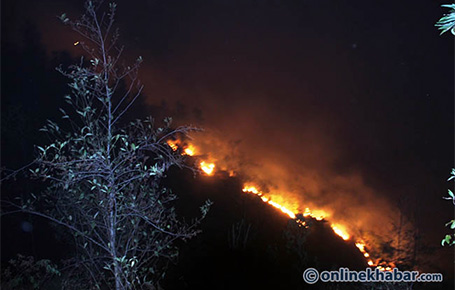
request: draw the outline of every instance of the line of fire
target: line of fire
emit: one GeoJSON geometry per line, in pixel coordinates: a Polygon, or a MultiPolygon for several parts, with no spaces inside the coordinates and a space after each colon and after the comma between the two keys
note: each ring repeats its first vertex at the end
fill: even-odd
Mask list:
{"type": "MultiPolygon", "coordinates": [[[[261,199],[265,203],[277,209],[292,219],[301,227],[307,227],[307,223],[304,218],[311,218],[317,221],[325,221],[329,222],[333,232],[347,242],[353,242],[357,248],[363,255],[368,265],[373,268],[376,268],[382,271],[391,271],[396,267],[394,262],[390,261],[385,261],[380,257],[373,257],[368,250],[368,246],[362,237],[356,237],[350,234],[346,226],[336,221],[330,221],[330,217],[329,213],[321,209],[312,209],[305,207],[303,211],[294,211],[283,204],[277,202],[272,199],[271,194],[268,194],[260,190],[257,185],[250,183],[245,183],[242,189],[243,193],[255,195],[261,199]],[[304,219],[299,218],[303,215],[304,219]]],[[[216,165],[214,160],[204,160],[201,156],[205,155],[200,153],[194,144],[178,140],[168,140],[167,143],[173,151],[181,150],[181,154],[197,158],[200,171],[207,176],[214,176],[216,169],[216,165]]],[[[235,172],[228,170],[230,176],[235,176],[235,172]]],[[[273,195],[280,195],[276,193],[273,195]]]]}

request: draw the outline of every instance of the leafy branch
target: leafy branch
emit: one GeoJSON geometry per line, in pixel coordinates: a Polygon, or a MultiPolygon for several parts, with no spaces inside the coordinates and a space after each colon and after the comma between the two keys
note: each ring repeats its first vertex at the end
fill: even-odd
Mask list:
{"type": "Polygon", "coordinates": [[[450,31],[454,36],[455,34],[455,4],[445,4],[440,6],[444,7],[450,9],[450,10],[448,14],[446,14],[438,20],[438,21],[435,25],[440,31],[441,29],[441,35],[446,32],[450,30],[450,31]]]}
{"type": "MultiPolygon", "coordinates": [[[[444,246],[446,244],[450,246],[451,246],[455,244],[455,233],[451,235],[448,235],[448,233],[442,241],[441,240],[441,245],[444,246]]],[[[448,189],[448,192],[449,196],[447,197],[443,197],[443,199],[450,200],[452,201],[453,205],[455,205],[455,196],[452,190],[448,189]]],[[[455,230],[455,221],[454,219],[445,224],[447,225],[445,226],[449,226],[451,230],[455,230]]],[[[452,169],[451,174],[451,175],[448,179],[448,181],[454,180],[455,178],[455,169],[452,169]]]]}
{"type": "Polygon", "coordinates": [[[117,45],[118,33],[113,24],[117,6],[113,3],[107,4],[107,12],[102,12],[103,2],[86,1],[85,12],[80,19],[72,20],[64,14],[59,17],[64,24],[68,25],[83,38],[78,42],[86,54],[77,65],[56,69],[69,79],[70,95],[63,97],[70,108],[61,108],[62,124],[49,120],[41,130],[50,137],[52,143],[36,147],[37,157],[27,168],[31,178],[43,181],[48,187],[39,194],[30,193],[30,199],[20,199],[19,203],[2,201],[3,205],[13,209],[2,214],[21,212],[37,215],[64,227],[72,234],[77,251],[74,264],[79,266],[78,278],[87,281],[88,286],[98,288],[105,286],[117,290],[142,288],[145,283],[157,284],[164,276],[167,264],[177,258],[178,250],[174,242],[191,238],[200,232],[196,228],[206,216],[211,205],[210,200],[200,207],[201,215],[188,223],[178,219],[174,206],[177,196],[162,183],[168,169],[174,166],[184,168],[184,156],[172,150],[166,142],[174,137],[184,138],[197,128],[189,126],[172,127],[172,118],[165,119],[163,127],[156,126],[152,117],[127,123],[123,119],[126,113],[141,95],[143,87],[137,78],[142,56],[130,65],[123,65],[120,60],[124,49],[117,45]]]}

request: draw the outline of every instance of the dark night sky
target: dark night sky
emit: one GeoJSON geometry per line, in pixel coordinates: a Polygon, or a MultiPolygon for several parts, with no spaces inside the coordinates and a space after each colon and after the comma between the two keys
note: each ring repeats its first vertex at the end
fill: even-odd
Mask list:
{"type": "MultiPolygon", "coordinates": [[[[331,210],[335,218],[355,224],[362,229],[372,227],[378,236],[390,229],[381,218],[396,220],[396,205],[400,199],[406,204],[404,211],[425,235],[429,243],[437,245],[446,231],[442,225],[453,216],[451,205],[442,199],[449,185],[446,180],[453,166],[454,154],[453,132],[454,58],[453,35],[440,36],[434,25],[444,11],[439,5],[444,1],[244,1],[123,1],[118,1],[118,25],[130,59],[141,54],[145,60],[141,73],[148,105],[174,116],[178,123],[191,123],[205,127],[206,133],[196,136],[195,142],[208,153],[212,153],[220,164],[240,171],[253,180],[286,193],[300,202],[331,210]]],[[[27,21],[37,28],[49,57],[53,51],[68,50],[76,57],[78,51],[71,44],[78,39],[54,17],[65,11],[74,18],[81,14],[83,1],[55,1],[9,0],[2,4],[2,42],[23,45],[21,34],[27,21]]],[[[450,250],[443,249],[448,263],[450,250]]]]}

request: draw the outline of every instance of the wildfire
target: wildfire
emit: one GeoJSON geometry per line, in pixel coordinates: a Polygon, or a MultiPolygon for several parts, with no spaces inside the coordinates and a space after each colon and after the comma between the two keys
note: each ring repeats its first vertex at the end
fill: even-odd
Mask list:
{"type": "Polygon", "coordinates": [[[382,262],[380,266],[376,261],[376,263],[370,258],[370,254],[368,253],[366,249],[366,245],[364,241],[362,240],[358,240],[355,244],[356,246],[364,256],[364,257],[368,259],[367,262],[369,266],[374,267],[374,266],[381,271],[392,271],[395,266],[395,264],[391,262],[389,263],[382,262]]]}
{"type": "Polygon", "coordinates": [[[260,196],[262,201],[269,204],[278,209],[289,216],[290,218],[295,219],[296,215],[290,210],[284,206],[264,196],[262,192],[260,191],[254,186],[247,185],[241,190],[246,193],[251,193],[260,196]]]}
{"type": "Polygon", "coordinates": [[[192,145],[188,145],[184,150],[184,154],[190,156],[194,156],[196,154],[196,150],[194,146],[192,145]]]}
{"type": "MultiPolygon", "coordinates": [[[[177,151],[180,147],[183,150],[182,155],[195,156],[197,151],[196,147],[194,145],[190,144],[184,144],[179,140],[167,140],[167,144],[173,151],[177,151]]],[[[199,164],[201,170],[206,174],[210,176],[214,174],[215,165],[214,163],[210,163],[205,161],[201,161],[199,164]]]]}
{"type": "Polygon", "coordinates": [[[169,140],[166,142],[168,145],[173,151],[177,151],[178,149],[178,143],[177,141],[169,140]]]}
{"type": "Polygon", "coordinates": [[[350,239],[350,235],[349,235],[344,227],[345,226],[343,226],[339,224],[332,224],[331,227],[335,233],[339,236],[344,240],[348,240],[350,239]]]}
{"type": "MultiPolygon", "coordinates": [[[[267,197],[259,190],[255,186],[247,185],[241,190],[246,193],[251,193],[260,196],[263,202],[267,203],[279,209],[284,213],[288,215],[290,218],[295,219],[297,213],[293,212],[284,206],[279,204],[267,197]]],[[[325,211],[321,210],[312,211],[308,208],[305,208],[303,215],[305,217],[310,217],[314,218],[319,221],[324,219],[327,215],[325,211]]],[[[336,234],[345,240],[349,240],[350,236],[347,232],[346,228],[339,224],[332,224],[331,227],[336,234]]]]}
{"type": "MultiPolygon", "coordinates": [[[[243,192],[253,194],[259,196],[263,202],[267,203],[279,209],[297,222],[301,226],[306,227],[306,222],[296,219],[296,214],[290,210],[265,196],[263,192],[259,190],[256,186],[250,185],[245,185],[242,190],[243,192]]],[[[385,265],[379,265],[370,258],[370,254],[366,250],[366,243],[362,240],[357,240],[355,245],[367,260],[367,264],[371,267],[375,267],[382,271],[391,271],[395,265],[393,263],[389,263],[385,265]]],[[[346,241],[351,239],[351,235],[347,231],[346,227],[338,223],[332,223],[331,227],[335,234],[336,234],[346,241]]],[[[321,210],[316,210],[312,211],[307,207],[302,215],[306,217],[311,217],[319,221],[325,219],[328,215],[325,211],[321,210]]]]}
{"type": "Polygon", "coordinates": [[[192,156],[196,155],[196,149],[193,145],[189,144],[181,144],[183,143],[179,140],[169,140],[165,143],[174,151],[176,151],[180,148],[184,149],[183,150],[182,155],[185,155],[192,156]]]}
{"type": "Polygon", "coordinates": [[[296,217],[294,213],[285,207],[271,200],[269,200],[266,202],[276,208],[280,209],[283,213],[287,214],[290,218],[295,219],[296,217]]]}
{"type": "MultiPolygon", "coordinates": [[[[242,190],[245,193],[253,194],[261,198],[262,201],[276,208],[296,221],[300,226],[307,227],[306,222],[296,218],[296,215],[300,212],[294,212],[285,206],[272,199],[270,196],[267,196],[255,186],[246,184],[242,190]]],[[[361,239],[355,241],[355,245],[363,255],[367,261],[367,264],[371,267],[375,267],[381,271],[390,271],[396,266],[392,263],[378,262],[380,260],[373,261],[366,249],[366,243],[361,239]]],[[[197,151],[196,147],[190,144],[183,144],[178,140],[174,141],[169,139],[167,143],[173,151],[177,151],[180,147],[183,150],[182,155],[195,156],[197,151]]],[[[310,210],[310,208],[305,208],[302,214],[305,217],[310,217],[320,221],[329,218],[331,214],[323,210],[317,209],[310,210]]],[[[336,234],[346,241],[350,240],[351,236],[344,225],[337,223],[332,223],[330,226],[335,234],[336,234]]],[[[200,168],[206,175],[211,176],[214,174],[215,168],[215,163],[211,163],[203,160],[199,163],[200,168]]],[[[229,176],[235,176],[234,171],[229,171],[229,176]]]]}
{"type": "Polygon", "coordinates": [[[364,256],[364,257],[368,259],[368,260],[367,262],[369,266],[373,266],[376,264],[372,261],[374,260],[369,259],[370,258],[370,254],[367,252],[365,248],[366,246],[365,242],[362,240],[360,240],[355,243],[356,246],[364,256]]]}
{"type": "Polygon", "coordinates": [[[251,193],[261,196],[262,194],[262,193],[258,191],[256,187],[252,186],[244,186],[244,189],[243,187],[242,191],[247,193],[251,193]]]}
{"type": "Polygon", "coordinates": [[[366,246],[363,240],[360,240],[355,243],[356,246],[364,256],[365,258],[369,258],[370,256],[370,254],[365,250],[365,246],[366,246]]]}
{"type": "Polygon", "coordinates": [[[319,221],[320,221],[326,218],[328,215],[325,211],[321,210],[315,210],[311,211],[309,208],[305,208],[305,212],[304,210],[303,215],[305,217],[311,217],[319,221]]]}
{"type": "Polygon", "coordinates": [[[213,175],[215,167],[215,164],[213,163],[208,163],[204,161],[203,160],[200,164],[200,169],[208,175],[213,175]]]}

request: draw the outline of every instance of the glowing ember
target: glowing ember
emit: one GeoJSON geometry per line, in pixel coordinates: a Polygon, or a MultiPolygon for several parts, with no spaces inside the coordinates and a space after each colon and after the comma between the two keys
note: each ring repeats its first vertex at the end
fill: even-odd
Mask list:
{"type": "Polygon", "coordinates": [[[205,172],[209,176],[213,174],[215,166],[215,164],[213,163],[208,163],[204,161],[203,160],[200,164],[200,166],[201,170],[205,172]]]}
{"type": "Polygon", "coordinates": [[[303,227],[308,228],[308,227],[305,221],[298,219],[296,221],[299,226],[299,227],[303,227]]]}
{"type": "Polygon", "coordinates": [[[380,266],[380,265],[376,267],[378,270],[383,271],[392,271],[393,268],[389,266],[383,267],[385,266],[380,266]]]}
{"type": "Polygon", "coordinates": [[[334,232],[343,239],[345,240],[349,240],[350,239],[350,235],[349,235],[344,227],[338,224],[332,224],[331,226],[334,232]]]}

